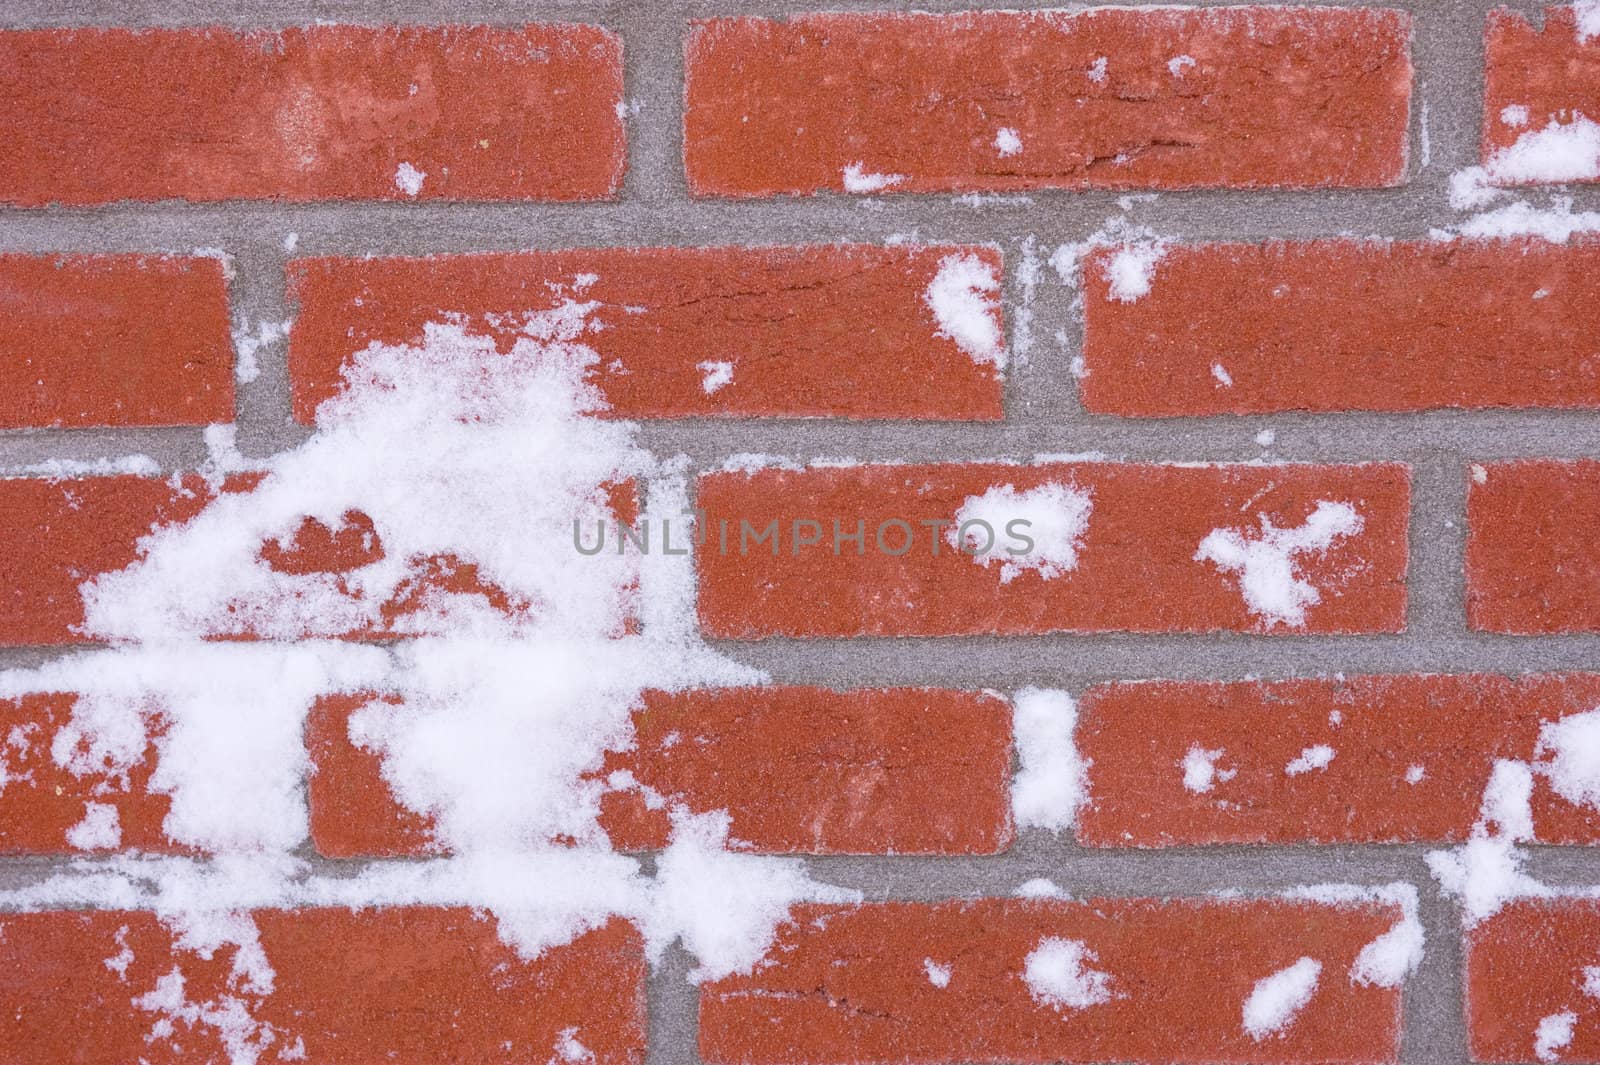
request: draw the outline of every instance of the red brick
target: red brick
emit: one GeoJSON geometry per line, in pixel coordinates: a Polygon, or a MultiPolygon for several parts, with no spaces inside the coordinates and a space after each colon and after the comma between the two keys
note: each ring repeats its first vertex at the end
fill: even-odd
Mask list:
{"type": "Polygon", "coordinates": [[[1479,1062],[1534,1062],[1539,1023],[1547,1017],[1569,1012],[1575,1015],[1571,1041],[1543,1061],[1600,1062],[1600,998],[1585,992],[1586,969],[1600,965],[1600,901],[1589,899],[1517,899],[1467,932],[1465,939],[1465,996],[1471,1060],[1479,1062]]]}
{"type": "Polygon", "coordinates": [[[136,255],[70,256],[0,255],[0,428],[197,425],[233,421],[233,360],[227,292],[220,260],[136,255]]]}
{"type": "MultiPolygon", "coordinates": [[[[40,693],[0,702],[0,767],[5,785],[0,790],[0,854],[58,854],[78,852],[68,839],[70,831],[85,818],[89,802],[112,807],[117,813],[121,849],[171,853],[180,850],[164,835],[163,824],[171,805],[168,796],[150,791],[149,782],[155,767],[155,744],[148,744],[144,758],[123,772],[108,769],[77,774],[54,760],[53,745],[70,724],[76,696],[40,693]]],[[[82,743],[74,743],[70,749],[87,761],[88,750],[82,743]]]]}
{"type": "MultiPolygon", "coordinates": [[[[941,330],[924,294],[948,257],[975,258],[1000,278],[1000,253],[992,248],[840,245],[803,247],[623,248],[417,258],[299,260],[289,265],[290,288],[301,309],[290,336],[289,359],[296,417],[309,424],[319,403],[337,392],[344,363],[372,341],[389,344],[420,341],[425,323],[450,318],[511,345],[524,314],[559,307],[568,300],[595,303],[583,341],[599,355],[593,376],[614,413],[623,417],[666,418],[710,415],[991,420],[1001,418],[1002,384],[997,369],[970,356],[941,330]],[[708,394],[701,362],[732,362],[733,380],[708,394]]],[[[997,335],[1001,326],[997,291],[992,314],[997,335]]]]}
{"type": "Polygon", "coordinates": [[[66,1060],[92,1065],[229,1060],[227,1045],[215,1024],[173,1021],[170,1036],[151,1032],[164,1013],[136,1004],[174,971],[180,975],[189,1004],[240,1002],[256,1024],[237,1033],[257,1046],[271,1037],[260,1061],[306,1060],[323,1065],[362,1065],[387,1060],[474,1062],[561,1059],[556,1048],[567,1028],[600,1065],[634,1065],[644,1059],[643,957],[640,938],[631,926],[618,921],[527,962],[498,939],[494,919],[466,910],[401,907],[352,911],[339,909],[261,910],[251,913],[274,978],[270,994],[255,994],[249,981],[229,979],[237,950],[226,946],[207,957],[186,948],[154,915],[142,912],[45,912],[0,915],[0,1065],[27,1065],[66,1060]],[[112,958],[127,962],[122,973],[107,963],[112,958]]]}
{"type": "MultiPolygon", "coordinates": [[[[608,754],[598,776],[625,771],[668,803],[696,811],[727,810],[733,846],[770,853],[871,853],[980,854],[1001,851],[1012,839],[1009,803],[1011,736],[1009,706],[996,696],[930,689],[889,689],[836,692],[813,688],[778,687],[646,694],[634,717],[634,749],[608,754]]],[[[319,852],[330,857],[398,856],[437,853],[429,820],[400,806],[381,774],[381,757],[350,742],[347,719],[366,700],[340,696],[326,700],[313,711],[308,733],[315,772],[310,787],[312,837],[319,852]]],[[[620,850],[649,850],[666,846],[670,828],[664,806],[650,807],[638,791],[613,791],[603,801],[601,823],[620,850]]]]}
{"type": "Polygon", "coordinates": [[[1365,187],[1397,185],[1405,176],[1410,92],[1409,15],[1394,10],[1254,7],[1211,10],[1099,10],[1086,13],[816,14],[776,21],[746,16],[695,22],[686,45],[685,161],[691,193],[742,197],[840,190],[848,167],[899,179],[886,187],[895,193],[1058,188],[1365,187]],[[1020,138],[1021,150],[1002,156],[996,138],[1004,128],[1020,138]],[[1172,64],[1186,55],[1194,65],[1175,70],[1172,64]]]}
{"type": "Polygon", "coordinates": [[[1484,158],[1514,143],[1525,133],[1544,129],[1552,120],[1570,124],[1578,114],[1600,122],[1600,36],[1581,41],[1573,8],[1565,5],[1545,8],[1542,28],[1536,28],[1524,14],[1503,8],[1489,13],[1486,33],[1485,102],[1482,149],[1484,158]],[[1507,106],[1525,107],[1528,113],[1527,125],[1517,125],[1501,119],[1507,106]]]}
{"type": "MultiPolygon", "coordinates": [[[[697,552],[701,624],[707,635],[725,638],[1021,634],[1063,631],[1285,631],[1250,614],[1234,574],[1193,558],[1202,540],[1219,527],[1259,534],[1259,514],[1281,527],[1299,527],[1322,500],[1351,503],[1365,521],[1362,533],[1335,541],[1325,553],[1299,556],[1302,577],[1322,592],[1322,602],[1307,609],[1306,628],[1313,632],[1397,632],[1404,627],[1409,475],[1403,465],[1161,466],[1094,463],[1019,466],[997,464],[851,467],[714,473],[700,478],[696,505],[706,510],[709,534],[697,552]],[[1049,579],[1029,570],[1004,583],[1000,566],[980,564],[941,541],[935,558],[926,521],[951,520],[967,499],[1008,484],[1020,492],[1048,483],[1075,485],[1092,493],[1093,507],[1074,570],[1049,579]],[[912,549],[897,557],[876,550],[875,531],[892,518],[910,523],[916,536],[912,549]],[[776,519],[784,539],[776,556],[764,545],[740,555],[741,520],[758,533],[776,519]],[[793,552],[792,522],[810,519],[822,524],[824,542],[793,552]],[[831,553],[834,520],[846,534],[865,522],[866,547],[860,555],[850,543],[831,553]],[[726,554],[719,523],[729,523],[726,554]]],[[[885,543],[898,548],[900,534],[890,527],[885,543]]]]}
{"type": "Polygon", "coordinates": [[[587,200],[615,195],[623,173],[621,42],[603,29],[578,25],[512,27],[387,27],[329,26],[238,32],[221,29],[88,29],[0,32],[0,96],[9,102],[0,119],[0,139],[10,148],[0,160],[0,201],[27,206],[169,199],[409,199],[396,180],[403,163],[426,175],[416,199],[471,200],[587,200]]]}
{"type": "Polygon", "coordinates": [[[1336,906],[1279,900],[1205,900],[1099,899],[1082,902],[992,899],[938,904],[886,903],[847,909],[802,906],[779,935],[769,966],[706,986],[701,996],[700,1056],[713,1065],[892,1065],[943,1062],[1396,1062],[1401,1017],[1398,989],[1353,984],[1348,973],[1360,950],[1401,918],[1395,905],[1336,906]],[[1110,975],[1110,1001],[1073,1010],[1035,1000],[1023,978],[1025,960],[1043,938],[1074,939],[1096,955],[1089,967],[1110,975]],[[1242,1029],[1242,1008],[1257,981],[1293,964],[1309,956],[1323,965],[1316,992],[1286,1031],[1257,1042],[1242,1029]],[[927,963],[950,967],[947,987],[932,984],[927,963]]]}
{"type": "Polygon", "coordinates": [[[1553,245],[1540,240],[1405,242],[1326,240],[1299,243],[1172,245],[1155,266],[1149,294],[1127,302],[1113,297],[1105,271],[1116,249],[1097,250],[1083,265],[1086,376],[1079,385],[1085,407],[1095,412],[1151,417],[1308,410],[1417,410],[1440,407],[1600,407],[1600,357],[1592,341],[1593,309],[1600,300],[1600,242],[1553,245]]]}
{"type": "Polygon", "coordinates": [[[1466,549],[1467,616],[1473,629],[1510,634],[1537,634],[1600,630],[1600,547],[1592,533],[1600,519],[1600,461],[1531,460],[1471,466],[1467,507],[1468,533],[1466,549]]]}
{"type": "MultiPolygon", "coordinates": [[[[1078,750],[1090,763],[1090,800],[1078,811],[1077,838],[1087,845],[1155,847],[1210,844],[1462,842],[1475,824],[1496,759],[1533,760],[1542,724],[1600,706],[1600,674],[1510,677],[1477,674],[1392,676],[1233,682],[1144,682],[1096,686],[1083,695],[1077,733],[1078,750]],[[1211,789],[1199,793],[1184,787],[1184,760],[1195,749],[1216,753],[1211,789]],[[1319,744],[1337,752],[1327,767],[1287,775],[1286,766],[1319,744]],[[1414,783],[1406,779],[1413,765],[1424,774],[1414,783]]],[[[1600,814],[1557,797],[1542,774],[1535,776],[1532,809],[1537,838],[1548,843],[1600,843],[1600,814]]]]}

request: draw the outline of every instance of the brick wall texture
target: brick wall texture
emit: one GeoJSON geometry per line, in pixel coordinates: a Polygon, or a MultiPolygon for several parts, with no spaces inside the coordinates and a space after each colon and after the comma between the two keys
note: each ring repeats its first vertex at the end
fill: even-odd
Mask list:
{"type": "MultiPolygon", "coordinates": [[[[755,971],[695,984],[679,948],[650,966],[639,930],[618,917],[531,961],[507,949],[481,914],[447,906],[264,908],[252,914],[277,978],[252,1023],[302,1032],[306,1043],[251,1047],[261,1061],[809,1065],[1053,1062],[1400,1063],[1600,1061],[1600,812],[1534,779],[1527,872],[1551,888],[1472,924],[1429,875],[1428,851],[1469,841],[1496,764],[1536,757],[1544,727],[1600,707],[1600,236],[1464,235],[1450,179],[1551,118],[1600,117],[1600,10],[1446,0],[1310,5],[981,10],[785,0],[270,1],[258,4],[12,2],[0,25],[0,666],[37,665],[85,644],[82,581],[132,562],[144,534],[253,483],[199,479],[206,425],[233,424],[244,455],[269,455],[307,438],[349,359],[370,343],[412,342],[441,315],[495,337],[510,313],[555,308],[575,282],[601,307],[593,384],[657,454],[685,454],[695,505],[784,533],[746,553],[696,547],[696,624],[721,652],[770,673],[772,686],[649,694],[633,715],[637,743],[605,764],[693,811],[724,810],[743,849],[803,857],[816,878],[864,892],[861,905],[806,904],[755,971]],[[1019,492],[1065,483],[1094,501],[1069,580],[972,563],[936,530],[891,527],[900,516],[949,514],[1002,480],[1019,492]],[[1071,691],[1089,792],[1073,826],[1057,833],[1016,823],[1014,693],[1033,686],[1071,691]],[[1428,951],[1405,985],[1361,978],[1363,949],[1403,918],[1392,894],[1339,901],[1289,890],[1327,882],[1416,887],[1428,951]],[[1090,1010],[1043,1000],[1015,975],[1044,941],[1094,945],[1073,963],[1116,974],[1090,1010]],[[1239,1013],[1258,981],[1312,957],[1324,974],[1288,1029],[1252,1034],[1239,1013]],[[1242,552],[1277,544],[1310,592],[1276,613],[1251,604],[1251,563],[1199,548],[1218,529],[1242,552]],[[989,297],[965,332],[942,320],[929,294],[954,269],[989,297]],[[858,535],[840,554],[802,552],[789,534],[822,515],[858,535]],[[1336,536],[1296,548],[1295,531],[1344,514],[1336,536]],[[144,471],[91,465],[132,452],[152,457],[144,471]],[[1031,878],[1050,878],[1066,896],[1016,896],[1031,878]],[[757,470],[725,464],[745,452],[789,459],[757,470]],[[41,463],[91,463],[64,479],[41,463]]],[[[0,912],[0,1065],[242,1061],[222,1017],[153,1041],[148,1017],[118,1008],[125,984],[175,980],[193,1002],[241,993],[227,958],[187,949],[168,925],[135,907],[0,912]]],[[[0,889],[28,888],[94,850],[72,839],[90,801],[115,809],[122,851],[196,856],[162,831],[171,806],[156,745],[98,776],[38,748],[0,766],[0,889]]],[[[308,863],[329,874],[441,854],[427,817],[404,807],[347,722],[384,692],[319,699],[306,722],[308,863]]],[[[272,567],[337,575],[383,551],[364,515],[348,514],[262,548],[272,567]]],[[[614,791],[599,816],[620,851],[659,851],[671,829],[660,806],[614,791]]],[[[60,730],[80,694],[37,691],[0,702],[0,738],[60,730]]],[[[417,606],[386,603],[382,627],[306,635],[386,641],[417,606]]],[[[1600,186],[1562,189],[1572,212],[1600,210],[1600,186]]],[[[422,580],[460,587],[473,573],[445,566],[422,580]]]]}

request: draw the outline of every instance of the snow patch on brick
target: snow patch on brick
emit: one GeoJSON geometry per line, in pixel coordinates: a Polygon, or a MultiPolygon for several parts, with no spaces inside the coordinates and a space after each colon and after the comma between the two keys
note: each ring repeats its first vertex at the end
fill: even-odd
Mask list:
{"type": "Polygon", "coordinates": [[[1314,995],[1322,972],[1322,963],[1310,957],[1302,957],[1291,965],[1256,982],[1242,1009],[1242,1024],[1245,1031],[1253,1040],[1259,1042],[1271,1036],[1284,1034],[1314,995]]]}
{"type": "Polygon", "coordinates": [[[1158,263],[1166,254],[1165,245],[1156,241],[1122,246],[1115,251],[1104,264],[1103,273],[1110,285],[1109,294],[1110,298],[1123,303],[1135,302],[1150,293],[1158,263]]]}
{"type": "Polygon", "coordinates": [[[995,135],[994,146],[999,155],[1003,157],[1013,156],[1021,152],[1023,147],[1022,141],[1016,130],[1011,128],[1001,128],[995,135]]]}
{"type": "Polygon", "coordinates": [[[1553,1062],[1559,1060],[1559,1051],[1569,1045],[1573,1037],[1578,1015],[1569,1010],[1544,1016],[1539,1022],[1534,1033],[1534,1053],[1539,1062],[1553,1062]]]}
{"type": "Polygon", "coordinates": [[[925,958],[923,962],[924,971],[930,983],[937,988],[944,988],[949,985],[952,974],[952,969],[950,965],[937,963],[931,958],[925,958]]]}
{"type": "Polygon", "coordinates": [[[1219,780],[1225,782],[1233,778],[1237,771],[1232,769],[1218,769],[1217,762],[1226,754],[1225,750],[1204,748],[1197,743],[1189,748],[1180,764],[1183,772],[1183,782],[1185,789],[1193,793],[1202,794],[1210,792],[1219,780]]]}
{"type": "Polygon", "coordinates": [[[427,174],[408,162],[402,162],[398,167],[394,176],[395,187],[408,196],[415,197],[421,192],[427,174]]]}
{"type": "Polygon", "coordinates": [[[1418,894],[1414,885],[1402,881],[1373,887],[1348,884],[1325,884],[1305,886],[1287,892],[1285,897],[1307,899],[1328,904],[1379,903],[1398,905],[1402,916],[1388,931],[1364,946],[1351,967],[1349,977],[1351,983],[1359,986],[1400,987],[1422,962],[1425,946],[1425,933],[1418,914],[1418,894]]]}
{"type": "Polygon", "coordinates": [[[952,254],[943,258],[933,279],[925,289],[923,299],[933,314],[938,326],[937,335],[953,340],[975,363],[1003,370],[1006,364],[1006,353],[1001,329],[1000,280],[993,268],[973,254],[952,254]]]}
{"type": "Polygon", "coordinates": [[[1292,777],[1326,769],[1336,755],[1335,749],[1325,744],[1320,744],[1305,748],[1299,756],[1287,763],[1284,769],[1285,774],[1292,777]]]}
{"type": "Polygon", "coordinates": [[[844,191],[851,193],[867,193],[878,192],[904,182],[907,178],[903,175],[879,173],[867,171],[863,162],[856,162],[847,165],[843,170],[842,179],[844,191]]]}
{"type": "Polygon", "coordinates": [[[954,516],[954,523],[946,534],[947,542],[986,568],[999,562],[1001,583],[1009,583],[1024,572],[1035,572],[1048,581],[1077,569],[1079,553],[1093,507],[1091,492],[1068,483],[1052,482],[1019,492],[1012,484],[993,487],[981,494],[968,497],[954,516]]]}
{"type": "Polygon", "coordinates": [[[1473,209],[1485,206],[1501,194],[1504,186],[1539,183],[1546,184],[1594,180],[1600,177],[1600,125],[1581,114],[1574,114],[1568,123],[1553,117],[1544,128],[1522,133],[1515,142],[1494,152],[1483,165],[1466,168],[1452,175],[1450,197],[1452,206],[1459,210],[1473,209]]]}
{"type": "Polygon", "coordinates": [[[702,388],[707,395],[715,393],[732,382],[734,377],[734,363],[726,361],[703,361],[696,364],[702,376],[702,388]]]}
{"type": "Polygon", "coordinates": [[[122,837],[119,812],[116,807],[105,803],[88,802],[82,819],[68,830],[66,836],[67,842],[73,847],[80,850],[109,850],[120,846],[122,837]]]}
{"type": "Polygon", "coordinates": [[[1079,1010],[1110,1002],[1114,996],[1110,974],[1091,968],[1089,963],[1098,961],[1097,955],[1079,940],[1050,937],[1041,940],[1025,959],[1023,977],[1034,1000],[1059,1010],[1079,1010]]]}
{"type": "Polygon", "coordinates": [[[1323,553],[1338,540],[1360,533],[1365,523],[1355,508],[1348,503],[1322,500],[1298,528],[1277,528],[1265,514],[1260,516],[1261,532],[1253,537],[1241,530],[1221,528],[1212,531],[1199,545],[1194,560],[1212,563],[1225,572],[1238,575],[1240,591],[1250,611],[1271,625],[1304,626],[1306,609],[1321,602],[1321,592],[1301,576],[1296,561],[1301,556],[1323,553]]]}

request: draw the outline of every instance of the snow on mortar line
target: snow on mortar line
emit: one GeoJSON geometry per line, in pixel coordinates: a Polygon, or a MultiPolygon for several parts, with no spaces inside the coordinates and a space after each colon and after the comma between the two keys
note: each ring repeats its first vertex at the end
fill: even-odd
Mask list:
{"type": "Polygon", "coordinates": [[[1298,528],[1276,528],[1265,514],[1260,516],[1260,533],[1253,537],[1238,529],[1215,528],[1200,544],[1193,559],[1214,564],[1222,571],[1237,575],[1239,588],[1249,610],[1271,625],[1303,627],[1307,608],[1321,602],[1321,591],[1304,579],[1295,561],[1302,556],[1321,554],[1337,541],[1360,533],[1365,523],[1356,509],[1348,503],[1322,500],[1298,528]]]}
{"type": "Polygon", "coordinates": [[[1012,784],[1013,817],[1017,828],[1044,828],[1058,833],[1073,826],[1078,809],[1087,796],[1087,771],[1091,764],[1082,758],[1074,743],[1077,707],[1069,692],[1059,690],[1027,688],[1013,695],[1013,727],[1019,765],[1012,784]]]}
{"type": "Polygon", "coordinates": [[[993,366],[997,372],[1004,372],[1007,358],[1001,327],[1000,280],[995,270],[975,255],[963,253],[953,253],[943,258],[934,277],[925,289],[923,298],[938,324],[937,335],[951,339],[976,364],[993,366]]]}
{"type": "Polygon", "coordinates": [[[1418,893],[1414,885],[1403,881],[1371,887],[1349,884],[1327,884],[1307,885],[1285,892],[1285,897],[1310,900],[1327,904],[1378,903],[1399,905],[1401,917],[1388,931],[1364,946],[1357,956],[1349,972],[1349,981],[1355,985],[1397,988],[1418,968],[1424,956],[1425,934],[1418,913],[1418,893]]]}
{"type": "Polygon", "coordinates": [[[1109,1002],[1115,997],[1110,974],[1092,968],[1090,964],[1098,961],[1098,956],[1081,941],[1063,938],[1049,937],[1040,940],[1024,961],[1023,978],[1034,1000],[1059,1010],[1079,1010],[1109,1002]]]}
{"type": "Polygon", "coordinates": [[[1092,510],[1092,493],[1075,485],[1051,482],[1019,492],[1010,484],[992,487],[981,494],[968,497],[957,511],[944,537],[951,547],[968,554],[973,561],[987,568],[999,562],[1001,583],[1009,583],[1024,572],[1036,572],[1047,581],[1077,569],[1079,553],[1092,510]]]}
{"type": "Polygon", "coordinates": [[[1013,897],[1026,898],[1044,898],[1067,899],[1071,897],[1069,893],[1047,878],[1034,878],[1021,883],[1013,892],[1013,897]]]}
{"type": "Polygon", "coordinates": [[[1291,965],[1257,981],[1242,1007],[1242,1026],[1246,1033],[1258,1043],[1272,1036],[1285,1034],[1298,1015],[1311,1000],[1317,988],[1322,971],[1322,963],[1310,957],[1302,957],[1291,965]]]}
{"type": "Polygon", "coordinates": [[[274,347],[286,339],[293,324],[292,318],[279,321],[258,320],[252,328],[248,317],[241,317],[232,330],[232,339],[235,352],[235,379],[240,384],[249,384],[259,377],[260,371],[258,356],[262,351],[274,347]]]}
{"type": "Polygon", "coordinates": [[[42,479],[56,481],[84,477],[127,475],[155,477],[161,474],[160,464],[152,457],[140,453],[126,456],[85,460],[53,459],[28,465],[0,474],[0,478],[19,478],[42,479]]]}
{"type": "MultiPolygon", "coordinates": [[[[509,352],[455,324],[429,324],[418,344],[369,346],[349,363],[344,390],[319,408],[315,432],[298,447],[261,461],[258,487],[217,497],[192,521],[151,531],[132,566],[84,582],[85,632],[114,646],[57,658],[36,669],[0,671],[0,698],[44,691],[79,693],[69,721],[49,741],[77,776],[130,769],[152,742],[159,753],[149,787],[172,801],[163,829],[173,841],[215,854],[208,862],[130,857],[72,862],[40,884],[0,893],[0,905],[15,909],[67,904],[152,910],[202,943],[254,943],[248,909],[265,906],[470,905],[493,913],[502,939],[528,957],[621,915],[641,926],[653,962],[675,940],[699,959],[694,979],[714,978],[753,967],[796,901],[857,902],[860,894],[812,882],[802,860],[729,852],[727,813],[671,809],[671,841],[648,877],[636,860],[614,852],[596,817],[609,782],[593,779],[605,752],[632,745],[631,715],[643,690],[765,683],[765,676],[721,657],[697,639],[690,562],[658,554],[583,556],[569,548],[573,520],[611,517],[605,485],[631,480],[647,485],[645,511],[685,512],[684,462],[662,463],[635,445],[633,424],[595,417],[604,403],[586,375],[599,357],[586,341],[592,304],[567,303],[526,317],[509,352]],[[320,878],[295,853],[307,837],[305,715],[319,696],[376,690],[398,695],[351,715],[350,739],[381,757],[381,771],[401,805],[428,817],[450,858],[369,865],[354,877],[320,878]],[[279,572],[259,557],[263,542],[290,541],[306,517],[337,528],[350,510],[370,518],[383,556],[340,575],[279,572]],[[418,559],[455,556],[525,610],[494,610],[476,593],[435,588],[390,629],[412,637],[391,647],[333,638],[383,624],[382,605],[416,582],[418,559]],[[212,636],[248,633],[258,641],[215,641],[212,636]]],[[[246,1024],[249,1002],[190,1003],[171,985],[128,989],[170,1020],[239,1025],[235,1062],[269,1036],[293,1047],[292,1033],[265,1033],[246,1024]]],[[[105,815],[86,808],[78,842],[98,847],[112,838],[105,815]]],[[[231,435],[207,433],[215,466],[234,465],[231,435]]],[[[270,986],[270,964],[258,958],[257,985],[270,986]]]]}
{"type": "Polygon", "coordinates": [[[864,163],[859,161],[847,165],[843,170],[842,181],[844,190],[849,193],[867,193],[878,192],[902,183],[906,180],[905,175],[879,173],[867,171],[864,163]]]}

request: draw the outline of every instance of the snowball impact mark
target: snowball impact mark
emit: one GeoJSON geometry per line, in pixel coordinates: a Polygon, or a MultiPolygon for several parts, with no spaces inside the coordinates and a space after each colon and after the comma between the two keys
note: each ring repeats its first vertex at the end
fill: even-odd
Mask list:
{"type": "Polygon", "coordinates": [[[851,193],[870,193],[880,191],[906,181],[905,175],[868,172],[862,162],[847,164],[843,171],[842,180],[844,191],[851,193]]]}
{"type": "Polygon", "coordinates": [[[1286,775],[1293,777],[1313,771],[1326,769],[1336,755],[1335,749],[1327,745],[1315,745],[1303,749],[1300,755],[1286,764],[1284,771],[1286,775]]]}
{"type": "Polygon", "coordinates": [[[923,964],[925,973],[929,981],[933,986],[943,989],[949,985],[953,970],[950,965],[937,963],[931,958],[925,958],[923,964]]]}
{"type": "Polygon", "coordinates": [[[408,162],[402,162],[398,167],[394,176],[395,187],[408,196],[415,197],[420,193],[427,175],[408,162]]]}
{"type": "Polygon", "coordinates": [[[1221,749],[1207,749],[1195,743],[1190,747],[1181,763],[1184,788],[1192,793],[1203,794],[1211,791],[1218,780],[1225,782],[1233,778],[1237,771],[1232,769],[1218,770],[1217,761],[1227,753],[1221,749]]]}
{"type": "Polygon", "coordinates": [[[1284,1034],[1314,995],[1322,972],[1322,963],[1310,957],[1302,957],[1290,966],[1257,981],[1242,1007],[1242,1028],[1254,1040],[1259,1042],[1271,1036],[1284,1034]]]}
{"type": "Polygon", "coordinates": [[[1007,157],[1015,155],[1021,152],[1023,144],[1016,130],[1011,128],[1002,128],[996,132],[994,147],[1000,156],[1007,157]]]}
{"type": "Polygon", "coordinates": [[[702,374],[702,388],[706,394],[713,394],[732,382],[734,377],[734,363],[726,361],[703,361],[697,364],[697,368],[702,374]]]}
{"type": "Polygon", "coordinates": [[[1365,525],[1358,511],[1348,503],[1322,500],[1300,527],[1278,529],[1265,514],[1260,515],[1261,533],[1253,539],[1241,530],[1219,528],[1211,532],[1201,543],[1193,559],[1214,564],[1224,572],[1237,574],[1241,593],[1248,609],[1271,625],[1304,626],[1306,609],[1321,602],[1321,592],[1301,576],[1295,560],[1303,555],[1324,553],[1337,540],[1358,534],[1365,525]]]}
{"type": "Polygon", "coordinates": [[[1078,1010],[1110,1002],[1114,997],[1110,974],[1090,968],[1089,963],[1098,961],[1097,955],[1079,940],[1050,937],[1042,939],[1024,960],[1023,978],[1034,1000],[1058,1010],[1078,1010]]]}
{"type": "Polygon", "coordinates": [[[1073,826],[1077,810],[1086,797],[1088,763],[1081,758],[1074,741],[1077,707],[1066,691],[1030,688],[1016,692],[1013,698],[1013,724],[1019,766],[1012,785],[1013,818],[1018,828],[1036,827],[1058,832],[1073,826]]]}
{"type": "Polygon", "coordinates": [[[1462,169],[1451,176],[1450,204],[1457,210],[1475,209],[1485,206],[1501,195],[1505,186],[1592,181],[1600,178],[1600,125],[1580,113],[1574,113],[1569,123],[1554,117],[1541,129],[1524,131],[1511,145],[1496,150],[1483,165],[1462,169]]]}
{"type": "MultiPolygon", "coordinates": [[[[633,446],[633,425],[593,416],[603,405],[587,374],[599,357],[585,342],[591,305],[571,302],[524,319],[508,351],[455,325],[429,324],[419,345],[371,345],[347,366],[345,391],[318,408],[315,433],[297,448],[263,461],[255,488],[219,494],[194,520],[146,535],[137,563],[84,584],[86,632],[114,646],[0,674],[0,693],[79,692],[63,749],[99,770],[134,764],[154,737],[159,756],[150,789],[172,796],[167,835],[216,855],[208,863],[121,858],[76,865],[38,885],[0,894],[7,908],[81,904],[156,911],[171,926],[264,906],[467,905],[493,914],[500,937],[527,958],[621,915],[640,926],[652,961],[677,939],[699,958],[698,976],[723,976],[754,964],[795,901],[849,903],[860,895],[811,882],[802,863],[726,851],[726,814],[672,811],[672,839],[648,878],[637,860],[615,853],[596,819],[607,783],[593,778],[607,749],[626,746],[641,691],[762,683],[764,676],[719,657],[697,640],[691,569],[676,557],[526,551],[528,541],[568,544],[573,519],[613,520],[608,484],[646,483],[648,512],[683,514],[688,499],[682,471],[633,446]],[[352,739],[381,757],[381,773],[402,805],[429,818],[449,859],[368,865],[357,877],[318,878],[293,853],[306,839],[304,723],[311,704],[322,694],[365,690],[393,695],[351,716],[352,739]],[[376,556],[338,575],[276,568],[262,558],[264,543],[291,543],[306,517],[338,529],[353,511],[369,521],[376,556]],[[427,585],[429,558],[476,567],[479,586],[427,585]],[[414,636],[391,646],[318,638],[376,629],[414,636]],[[384,606],[421,585],[414,612],[388,617],[384,606]],[[497,606],[479,588],[505,593],[497,606]]],[[[210,1015],[169,986],[158,1003],[185,1018],[210,1015]]]]}
{"type": "Polygon", "coordinates": [[[1569,1045],[1573,1037],[1577,1019],[1576,1014],[1570,1010],[1544,1016],[1538,1024],[1534,1036],[1534,1053],[1539,1062],[1553,1062],[1559,1060],[1559,1051],[1569,1045]]]}
{"type": "Polygon", "coordinates": [[[936,334],[954,341],[973,362],[1003,371],[1006,365],[1006,353],[1001,328],[1000,281],[994,269],[976,256],[968,254],[952,254],[943,258],[934,277],[924,291],[923,300],[932,312],[938,327],[936,334]]]}
{"type": "Polygon", "coordinates": [[[1157,242],[1145,242],[1136,244],[1126,244],[1118,248],[1104,264],[1103,273],[1109,285],[1109,298],[1124,303],[1134,302],[1149,294],[1158,264],[1166,253],[1165,244],[1157,242]]]}
{"type": "Polygon", "coordinates": [[[1001,583],[1009,583],[1024,572],[1035,572],[1048,581],[1075,570],[1092,509],[1092,493],[1069,483],[1051,482],[1019,492],[1010,484],[992,487],[980,495],[969,496],[957,511],[945,538],[947,543],[986,568],[999,562],[1001,583]]]}

